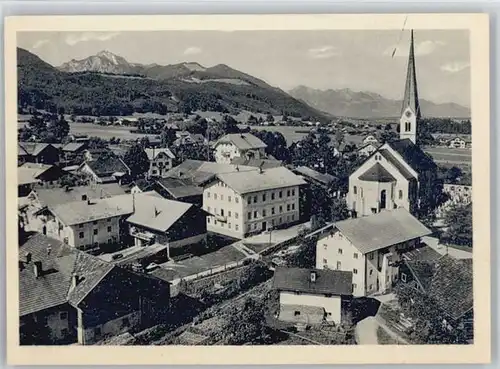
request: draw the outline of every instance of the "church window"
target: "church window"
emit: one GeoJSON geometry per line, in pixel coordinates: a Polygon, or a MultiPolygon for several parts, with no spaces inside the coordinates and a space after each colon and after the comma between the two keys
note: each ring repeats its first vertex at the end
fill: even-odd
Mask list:
{"type": "Polygon", "coordinates": [[[403,191],[401,190],[399,190],[399,199],[402,199],[403,197],[403,191]]]}
{"type": "Polygon", "coordinates": [[[355,195],[357,194],[357,186],[354,186],[353,189],[354,196],[355,195]]]}

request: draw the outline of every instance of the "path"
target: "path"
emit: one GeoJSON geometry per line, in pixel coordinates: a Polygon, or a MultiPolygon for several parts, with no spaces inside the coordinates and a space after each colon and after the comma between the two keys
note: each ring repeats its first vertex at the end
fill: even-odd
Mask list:
{"type": "Polygon", "coordinates": [[[442,255],[447,253],[451,256],[457,259],[468,259],[472,258],[472,252],[468,252],[463,250],[456,249],[452,247],[446,247],[445,245],[439,244],[439,239],[432,237],[425,236],[427,237],[422,237],[422,241],[429,246],[442,255]]]}
{"type": "Polygon", "coordinates": [[[356,340],[359,345],[378,345],[377,333],[378,323],[374,317],[368,317],[357,323],[355,330],[356,340]]]}

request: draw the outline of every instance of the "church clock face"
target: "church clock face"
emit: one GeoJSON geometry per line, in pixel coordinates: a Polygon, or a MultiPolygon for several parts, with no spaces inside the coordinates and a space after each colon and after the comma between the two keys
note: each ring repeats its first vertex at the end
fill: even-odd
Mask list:
{"type": "Polygon", "coordinates": [[[406,111],[406,115],[408,118],[411,117],[412,114],[411,111],[407,110],[409,111],[406,111]]]}

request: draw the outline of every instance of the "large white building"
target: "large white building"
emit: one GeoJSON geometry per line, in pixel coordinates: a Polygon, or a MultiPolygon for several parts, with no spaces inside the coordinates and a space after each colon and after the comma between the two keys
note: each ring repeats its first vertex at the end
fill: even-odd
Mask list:
{"type": "Polygon", "coordinates": [[[229,164],[233,158],[240,157],[247,159],[262,159],[266,157],[265,150],[267,146],[265,143],[255,136],[249,133],[240,133],[236,134],[228,134],[220,138],[214,145],[214,155],[217,163],[225,163],[229,164]]]}
{"type": "Polygon", "coordinates": [[[214,176],[204,187],[203,200],[203,209],[211,215],[207,217],[207,230],[240,239],[251,233],[258,233],[275,227],[293,223],[299,221],[299,186],[306,184],[304,180],[283,166],[264,170],[258,168],[242,169],[226,173],[220,173],[214,176]]]}
{"type": "Polygon", "coordinates": [[[357,297],[378,293],[384,293],[391,289],[393,283],[397,280],[399,271],[398,262],[402,260],[400,255],[404,252],[420,246],[421,242],[421,237],[430,235],[431,231],[404,209],[400,209],[384,211],[379,214],[360,218],[354,218],[331,224],[317,231],[319,237],[316,247],[316,268],[348,271],[353,273],[353,295],[357,297]]]}

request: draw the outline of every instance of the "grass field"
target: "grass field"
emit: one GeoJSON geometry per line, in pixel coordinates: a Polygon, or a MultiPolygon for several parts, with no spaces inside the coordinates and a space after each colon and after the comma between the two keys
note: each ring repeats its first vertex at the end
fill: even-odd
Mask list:
{"type": "Polygon", "coordinates": [[[459,149],[443,147],[430,147],[425,149],[426,152],[432,156],[437,163],[443,163],[463,165],[471,165],[472,155],[472,151],[469,149],[459,149]]]}

